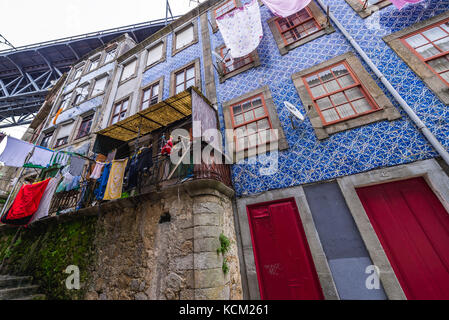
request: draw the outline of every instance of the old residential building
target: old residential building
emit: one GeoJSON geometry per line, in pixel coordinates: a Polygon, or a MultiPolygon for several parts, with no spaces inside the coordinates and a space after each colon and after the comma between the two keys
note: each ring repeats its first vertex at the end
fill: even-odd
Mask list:
{"type": "MultiPolygon", "coordinates": [[[[122,199],[103,201],[90,198],[68,216],[72,219],[94,215],[99,232],[94,236],[96,264],[87,269],[85,298],[95,299],[449,299],[449,191],[449,180],[444,155],[448,150],[449,34],[449,4],[443,0],[427,0],[398,10],[388,1],[332,0],[314,0],[304,9],[287,18],[277,17],[260,1],[263,37],[257,49],[246,57],[230,59],[216,19],[251,1],[243,0],[208,0],[137,45],[126,35],[94,52],[74,66],[61,85],[51,111],[41,111],[49,116],[36,131],[40,144],[57,150],[68,149],[96,160],[99,154],[110,160],[132,159],[142,147],[152,146],[153,169],[141,177],[137,190],[122,199]],[[193,122],[201,121],[201,130],[219,128],[233,164],[221,164],[216,157],[212,163],[172,163],[160,153],[174,129],[185,129],[189,134],[184,143],[192,147],[202,139],[193,122]],[[216,255],[224,236],[232,241],[229,253],[216,255]],[[301,121],[288,110],[288,104],[295,106],[305,119],[301,121]],[[264,132],[275,129],[277,134],[264,141],[264,132]],[[325,9],[328,4],[335,17],[328,17],[325,9]],[[380,282],[376,283],[376,270],[380,271],[380,282]],[[443,146],[438,151],[435,140],[443,146]]],[[[66,204],[57,193],[52,204],[53,213],[74,208],[82,196],[80,191],[66,204]]],[[[86,189],[93,193],[96,181],[86,189]]]]}

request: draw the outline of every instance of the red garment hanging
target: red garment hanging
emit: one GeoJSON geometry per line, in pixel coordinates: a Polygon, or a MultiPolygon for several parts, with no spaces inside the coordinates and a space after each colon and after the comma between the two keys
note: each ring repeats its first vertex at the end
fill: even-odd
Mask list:
{"type": "Polygon", "coordinates": [[[173,144],[173,139],[174,138],[170,137],[169,141],[164,145],[161,151],[161,154],[164,155],[170,155],[172,150],[173,144]]]}
{"type": "Polygon", "coordinates": [[[5,224],[16,225],[20,226],[27,225],[38,208],[42,197],[45,190],[51,178],[47,179],[47,180],[37,183],[27,185],[23,185],[19,191],[13,203],[7,212],[1,219],[1,222],[5,224]]]}

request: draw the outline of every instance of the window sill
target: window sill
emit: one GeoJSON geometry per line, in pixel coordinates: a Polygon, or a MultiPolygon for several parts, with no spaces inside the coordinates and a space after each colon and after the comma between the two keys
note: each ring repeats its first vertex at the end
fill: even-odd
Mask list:
{"type": "Polygon", "coordinates": [[[172,53],[172,57],[173,57],[180,52],[184,50],[193,45],[197,44],[199,41],[198,39],[194,39],[194,41],[178,49],[173,49],[172,53]]]}
{"type": "Polygon", "coordinates": [[[119,86],[123,85],[123,84],[132,80],[136,78],[137,78],[137,74],[134,74],[134,75],[124,80],[121,80],[118,85],[119,86]]]}
{"type": "Polygon", "coordinates": [[[157,65],[166,61],[166,57],[163,57],[163,58],[145,67],[144,72],[145,72],[157,65]]]}
{"type": "Polygon", "coordinates": [[[221,76],[219,78],[220,83],[224,83],[227,80],[241,73],[243,73],[249,70],[250,69],[258,67],[261,65],[260,61],[253,61],[253,62],[240,68],[228,73],[221,76]]]}

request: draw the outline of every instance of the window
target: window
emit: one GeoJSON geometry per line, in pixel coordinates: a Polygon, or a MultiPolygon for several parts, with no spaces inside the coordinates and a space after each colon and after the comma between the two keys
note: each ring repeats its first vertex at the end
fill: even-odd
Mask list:
{"type": "Polygon", "coordinates": [[[299,72],[291,76],[298,92],[305,110],[318,139],[325,139],[331,134],[350,129],[382,120],[394,120],[400,118],[400,114],[362,65],[354,53],[349,52],[299,72]]]}
{"type": "Polygon", "coordinates": [[[385,36],[383,39],[391,48],[423,81],[438,97],[444,103],[449,105],[449,11],[446,12],[415,24],[392,34],[385,36]]]}
{"type": "Polygon", "coordinates": [[[105,76],[95,80],[95,84],[93,88],[92,95],[93,96],[95,96],[104,93],[106,87],[107,81],[107,76],[105,76]]]}
{"type": "Polygon", "coordinates": [[[180,27],[176,30],[174,32],[172,39],[172,56],[183,50],[191,45],[197,43],[199,39],[198,32],[198,21],[195,19],[189,23],[180,27]]]}
{"type": "Polygon", "coordinates": [[[269,136],[267,130],[272,129],[265,103],[263,95],[259,95],[232,106],[231,111],[232,120],[234,131],[234,135],[236,150],[239,151],[254,147],[255,147],[259,144],[266,144],[269,136]]]}
{"type": "Polygon", "coordinates": [[[308,8],[306,8],[286,18],[278,18],[276,21],[277,27],[278,27],[285,44],[287,45],[291,44],[320,30],[321,28],[319,24],[318,24],[308,8]]]}
{"type": "Polygon", "coordinates": [[[126,99],[121,101],[115,104],[114,106],[113,113],[111,119],[111,125],[116,123],[124,119],[126,115],[128,107],[129,102],[129,98],[126,99]]]}
{"type": "Polygon", "coordinates": [[[76,94],[74,102],[74,105],[76,105],[83,102],[87,99],[88,94],[88,90],[89,86],[90,85],[86,84],[82,86],[81,86],[76,89],[75,88],[76,94]]]}
{"type": "Polygon", "coordinates": [[[61,103],[60,109],[65,110],[68,108],[69,104],[71,99],[72,93],[70,93],[65,95],[64,94],[63,99],[61,103]]]}
{"type": "Polygon", "coordinates": [[[147,66],[149,66],[161,60],[163,56],[163,51],[164,45],[165,44],[161,43],[152,48],[148,51],[147,66]]]}
{"type": "Polygon", "coordinates": [[[82,66],[77,68],[76,68],[74,72],[73,79],[74,80],[75,80],[81,77],[83,70],[84,66],[82,66]]]}
{"type": "Polygon", "coordinates": [[[156,104],[159,100],[159,97],[160,83],[158,82],[154,84],[143,90],[142,98],[142,102],[140,110],[146,109],[147,108],[152,105],[156,104]]]}
{"type": "Polygon", "coordinates": [[[403,38],[404,43],[442,80],[449,86],[449,21],[446,21],[440,24],[420,31],[413,35],[403,38]]]}
{"type": "Polygon", "coordinates": [[[89,70],[89,72],[97,68],[98,68],[100,60],[100,57],[95,58],[97,59],[92,60],[89,66],[88,72],[89,70]]]}
{"type": "Polygon", "coordinates": [[[83,118],[77,134],[76,139],[78,139],[87,136],[90,132],[91,127],[93,119],[93,115],[90,115],[84,118],[83,118]]]}
{"type": "Polygon", "coordinates": [[[215,18],[218,18],[222,16],[227,13],[231,12],[232,11],[236,8],[236,4],[235,0],[230,0],[225,3],[217,8],[214,12],[215,18]]]}
{"type": "Polygon", "coordinates": [[[324,35],[334,32],[334,28],[329,24],[325,13],[312,1],[307,7],[292,15],[286,18],[278,17],[274,17],[268,20],[268,24],[281,54],[283,55],[300,46],[324,35]]]}
{"type": "Polygon", "coordinates": [[[284,150],[288,148],[288,144],[283,131],[277,112],[277,107],[274,102],[268,85],[264,87],[254,90],[244,95],[223,103],[223,111],[225,126],[227,130],[226,137],[228,147],[235,146],[228,151],[233,151],[237,160],[271,150],[284,150]]]}
{"type": "Polygon", "coordinates": [[[231,72],[241,68],[253,62],[253,58],[252,58],[251,54],[244,57],[233,59],[231,57],[227,52],[227,47],[226,49],[225,47],[221,49],[220,55],[224,58],[225,58],[222,65],[224,74],[227,74],[231,72]]]}
{"type": "Polygon", "coordinates": [[[134,76],[136,69],[137,60],[134,60],[125,65],[122,72],[121,81],[124,81],[134,76]]]}
{"type": "Polygon", "coordinates": [[[45,134],[40,144],[40,146],[47,148],[49,147],[51,139],[53,135],[53,130],[52,132],[46,133],[45,134]]]}
{"type": "Polygon", "coordinates": [[[175,74],[175,94],[177,94],[183,91],[192,86],[195,86],[196,81],[195,80],[195,73],[196,73],[194,64],[191,65],[176,73],[175,74]]]}
{"type": "Polygon", "coordinates": [[[369,16],[379,10],[391,4],[392,3],[388,0],[345,0],[360,17],[365,18],[369,16]]]}
{"type": "Polygon", "coordinates": [[[57,148],[64,145],[68,143],[68,138],[70,137],[66,136],[65,137],[59,138],[57,140],[55,146],[55,148],[57,148]]]}
{"type": "Polygon", "coordinates": [[[329,124],[353,117],[377,109],[377,107],[371,102],[362,86],[358,80],[348,67],[347,63],[343,62],[334,66],[303,78],[312,98],[315,106],[325,124],[329,124]]]}
{"type": "Polygon", "coordinates": [[[112,49],[106,52],[105,61],[105,63],[108,63],[114,60],[116,55],[117,49],[118,48],[113,48],[115,49],[112,49]]]}

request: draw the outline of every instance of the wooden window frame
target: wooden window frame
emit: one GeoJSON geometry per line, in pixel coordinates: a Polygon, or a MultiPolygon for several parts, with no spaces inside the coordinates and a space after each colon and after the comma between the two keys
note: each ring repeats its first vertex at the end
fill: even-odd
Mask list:
{"type": "MultiPolygon", "coordinates": [[[[436,44],[434,42],[445,38],[449,38],[449,32],[440,27],[440,25],[445,23],[449,23],[449,17],[447,19],[427,27],[421,29],[401,38],[402,43],[417,56],[420,61],[426,64],[427,67],[449,87],[449,81],[445,80],[433,67],[429,65],[429,61],[437,59],[444,57],[449,61],[449,50],[444,51],[436,44]],[[439,49],[440,53],[436,55],[429,58],[424,58],[420,53],[416,51],[416,48],[413,48],[406,40],[409,38],[419,34],[424,37],[428,42],[428,43],[424,45],[432,44],[438,51],[439,49]],[[429,39],[422,33],[430,29],[438,27],[448,34],[446,36],[433,41],[429,39]]],[[[449,72],[448,68],[445,72],[449,72]]]]}
{"type": "MultiPolygon", "coordinates": [[[[201,90],[201,75],[200,62],[199,58],[175,70],[171,73],[170,86],[170,96],[172,96],[176,95],[176,75],[183,71],[184,70],[186,70],[193,65],[194,66],[195,74],[195,84],[194,86],[201,90]]],[[[187,88],[183,89],[186,90],[187,88]]],[[[185,80],[185,76],[184,79],[185,80]]]]}
{"type": "Polygon", "coordinates": [[[68,144],[69,136],[65,136],[57,139],[56,140],[54,148],[58,148],[68,144]],[[65,138],[65,140],[66,141],[61,144],[59,144],[59,141],[64,140],[65,138]]]}
{"type": "Polygon", "coordinates": [[[87,82],[80,85],[75,88],[75,92],[75,93],[73,101],[73,106],[76,106],[81,104],[85,102],[90,99],[91,84],[87,82]],[[78,96],[81,96],[82,91],[81,93],[76,92],[77,88],[78,89],[84,88],[85,86],[86,88],[87,93],[81,101],[77,101],[78,96]]]}
{"type": "Polygon", "coordinates": [[[367,5],[364,9],[364,0],[345,0],[348,5],[363,19],[384,8],[392,4],[389,0],[381,0],[379,3],[371,5],[367,5]]]}
{"type": "Polygon", "coordinates": [[[89,73],[97,69],[101,66],[101,62],[102,56],[103,55],[99,54],[97,55],[91,59],[89,61],[88,67],[86,69],[86,73],[89,73]],[[91,69],[94,62],[97,62],[97,64],[95,68],[93,69],[91,69]]]}
{"type": "Polygon", "coordinates": [[[73,73],[71,77],[71,82],[73,82],[80,79],[84,74],[84,72],[86,65],[85,63],[81,63],[74,67],[73,73]],[[81,70],[79,77],[76,77],[77,71],[80,70],[81,70]]]}
{"type": "Polygon", "coordinates": [[[401,118],[399,111],[393,105],[371,76],[365,69],[356,55],[351,51],[304,70],[292,75],[292,79],[309,118],[312,126],[318,139],[326,139],[333,134],[365,125],[379,121],[386,120],[392,121],[401,118]],[[358,80],[368,96],[378,108],[369,112],[352,117],[343,119],[334,123],[326,123],[318,110],[319,108],[315,105],[314,100],[304,81],[306,77],[320,71],[325,70],[329,67],[345,62],[358,80]]]}
{"type": "MultiPolygon", "coordinates": [[[[159,86],[158,97],[157,95],[158,100],[157,102],[158,104],[161,100],[162,102],[163,90],[163,77],[162,77],[157,80],[147,85],[141,89],[140,97],[139,101],[140,101],[139,107],[139,111],[145,110],[142,108],[145,101],[143,100],[145,91],[150,90],[150,89],[153,90],[153,88],[156,84],[157,85],[159,86]]],[[[151,105],[147,106],[150,107],[151,105]]]]}
{"type": "Polygon", "coordinates": [[[109,82],[109,77],[108,73],[104,73],[104,74],[98,76],[93,79],[90,92],[89,93],[89,99],[96,98],[94,97],[100,96],[106,93],[109,82]],[[94,92],[96,84],[97,84],[98,80],[104,79],[103,78],[107,79],[106,80],[104,91],[97,93],[94,92]]]}
{"type": "MultiPolygon", "coordinates": [[[[273,129],[263,93],[259,93],[259,94],[243,100],[230,106],[230,110],[232,123],[232,127],[234,132],[239,128],[247,126],[249,124],[256,122],[256,126],[258,121],[265,119],[267,119],[269,124],[269,130],[273,129]],[[254,112],[255,108],[253,107],[247,111],[243,111],[238,114],[234,114],[234,107],[236,106],[245,104],[247,102],[252,102],[258,98],[260,98],[265,112],[264,116],[256,118],[254,112]],[[235,122],[235,115],[243,115],[243,114],[252,110],[255,118],[253,120],[245,121],[243,123],[236,125],[235,122]]],[[[251,148],[249,146],[245,146],[245,148],[241,149],[238,148],[237,136],[234,133],[234,142],[235,148],[237,152],[247,151],[251,148]]],[[[259,131],[257,131],[257,135],[259,135],[259,131]]]]}
{"type": "Polygon", "coordinates": [[[105,50],[104,58],[102,62],[103,65],[106,64],[110,63],[116,59],[118,54],[118,44],[116,44],[105,50]],[[113,60],[107,61],[106,60],[108,56],[108,55],[111,51],[115,51],[115,53],[112,59],[113,60]]]}
{"type": "Polygon", "coordinates": [[[181,26],[174,31],[172,35],[172,56],[174,56],[178,53],[191,46],[199,42],[198,27],[198,22],[196,18],[191,21],[181,26]],[[186,44],[182,47],[176,49],[177,33],[181,32],[188,28],[193,26],[193,39],[190,43],[186,44]]]}
{"type": "MultiPolygon", "coordinates": [[[[326,15],[317,5],[314,1],[311,1],[309,5],[305,8],[300,11],[307,10],[307,11],[311,17],[308,20],[301,23],[302,24],[314,19],[316,26],[320,29],[316,31],[291,43],[288,43],[283,35],[286,31],[282,32],[279,24],[279,20],[284,19],[279,17],[275,16],[269,19],[267,22],[278,47],[280,54],[283,55],[294,49],[318,38],[324,35],[330,34],[335,31],[332,25],[328,23],[328,20],[326,15]]],[[[296,28],[295,26],[290,29],[296,28]]]]}
{"type": "Polygon", "coordinates": [[[282,127],[277,111],[277,107],[273,100],[269,86],[263,86],[244,95],[225,102],[223,104],[223,112],[225,125],[226,129],[233,129],[228,131],[226,137],[228,147],[232,153],[235,161],[245,158],[254,156],[258,154],[263,154],[268,151],[276,151],[274,150],[282,151],[288,149],[289,146],[282,127]],[[271,129],[277,129],[277,147],[273,140],[265,145],[261,145],[238,151],[234,148],[230,148],[235,140],[233,116],[232,107],[255,97],[260,95],[263,97],[263,101],[265,109],[271,129]],[[233,134],[229,135],[232,130],[233,134]]]}
{"type": "Polygon", "coordinates": [[[93,113],[83,117],[80,122],[80,124],[78,128],[78,131],[75,138],[77,140],[85,137],[89,135],[91,131],[93,123],[94,118],[94,114],[93,113]],[[90,121],[91,123],[87,132],[84,130],[82,131],[83,122],[84,124],[86,121],[90,121]]]}
{"type": "Polygon", "coordinates": [[[55,132],[53,131],[48,132],[44,133],[44,137],[42,139],[40,143],[40,146],[47,148],[49,148],[51,144],[55,132]],[[48,140],[46,145],[44,146],[41,144],[46,140],[44,139],[49,138],[49,140],[48,140]]]}
{"type": "Polygon", "coordinates": [[[210,11],[210,16],[212,31],[214,33],[218,31],[218,26],[216,20],[217,19],[216,15],[216,11],[226,4],[227,3],[231,1],[234,1],[235,7],[235,8],[231,10],[225,13],[224,14],[228,13],[234,10],[239,7],[242,7],[242,3],[241,0],[227,0],[214,6],[210,11]]]}
{"type": "Polygon", "coordinates": [[[109,121],[109,125],[112,125],[121,121],[120,119],[121,119],[120,115],[124,112],[125,112],[125,118],[126,116],[126,115],[129,111],[131,100],[130,96],[128,96],[114,103],[112,107],[111,116],[109,121]],[[121,104],[120,109],[118,113],[115,113],[116,106],[118,105],[121,104]],[[125,101],[129,101],[128,102],[126,110],[123,110],[123,106],[125,101]],[[114,123],[112,122],[114,117],[117,116],[118,114],[118,121],[114,123]]]}
{"type": "MultiPolygon", "coordinates": [[[[378,111],[380,109],[375,102],[367,92],[365,88],[356,75],[345,60],[334,64],[321,69],[312,73],[304,75],[302,78],[307,90],[312,99],[314,106],[320,117],[322,121],[325,126],[330,125],[337,123],[346,121],[369,113],[378,111]],[[351,85],[323,95],[316,97],[313,96],[309,85],[306,80],[306,78],[316,75],[324,71],[330,70],[334,78],[330,81],[336,80],[340,86],[338,79],[343,77],[347,75],[344,75],[339,77],[334,74],[331,69],[340,65],[344,65],[348,71],[355,83],[351,85]],[[363,97],[356,99],[359,100],[365,98],[368,102],[372,109],[359,114],[355,109],[352,102],[357,100],[350,100],[344,92],[351,89],[357,87],[359,88],[363,95],[363,97]],[[347,101],[355,113],[354,115],[342,118],[339,113],[337,107],[338,107],[347,103],[339,105],[334,105],[334,102],[330,98],[331,96],[343,92],[347,101]],[[325,110],[334,109],[337,113],[340,118],[339,120],[330,121],[326,121],[316,101],[322,99],[328,96],[332,105],[333,106],[325,110]]],[[[321,85],[323,85],[328,82],[323,82],[319,78],[321,85]]]]}
{"type": "MultiPolygon", "coordinates": [[[[222,74],[219,74],[219,79],[220,83],[222,83],[226,81],[226,80],[246,71],[252,68],[257,67],[261,65],[260,59],[258,54],[257,49],[256,50],[249,54],[249,58],[250,56],[251,62],[245,64],[238,68],[230,72],[225,72],[225,63],[221,63],[222,74]]],[[[222,58],[227,45],[223,44],[215,49],[215,52],[219,54],[222,58]]]]}
{"type": "Polygon", "coordinates": [[[164,38],[150,45],[146,50],[145,64],[145,68],[144,71],[146,71],[151,68],[160,63],[166,61],[167,51],[167,36],[164,37],[164,38]],[[152,49],[162,44],[162,54],[160,59],[148,65],[148,61],[149,53],[152,49]]]}
{"type": "MultiPolygon", "coordinates": [[[[280,33],[285,45],[288,46],[296,42],[306,38],[321,30],[323,28],[322,27],[317,21],[308,7],[306,7],[300,11],[289,17],[285,18],[278,17],[275,21],[275,23],[278,29],[279,33],[280,33]],[[297,40],[290,42],[288,42],[284,34],[293,30],[302,25],[306,25],[305,24],[310,21],[313,21],[314,23],[317,28],[317,30],[303,37],[297,39],[297,40]],[[309,17],[305,20],[288,28],[288,30],[284,31],[281,30],[280,20],[285,20],[291,18],[292,16],[296,16],[300,14],[299,13],[304,10],[308,13],[309,17]]],[[[307,31],[308,29],[303,28],[307,31]]]]}
{"type": "Polygon", "coordinates": [[[137,57],[133,57],[122,63],[122,69],[120,73],[120,77],[119,86],[128,81],[129,81],[137,76],[137,72],[139,67],[139,61],[137,57]],[[125,69],[125,67],[133,63],[135,63],[134,71],[133,72],[128,78],[124,79],[122,78],[125,69]]]}
{"type": "Polygon", "coordinates": [[[445,22],[449,20],[449,10],[443,13],[426,20],[416,23],[413,25],[404,29],[384,37],[383,39],[390,47],[409,67],[428,87],[444,104],[449,105],[449,87],[447,82],[439,76],[436,76],[435,72],[416,52],[413,48],[403,41],[403,39],[445,22]]]}

